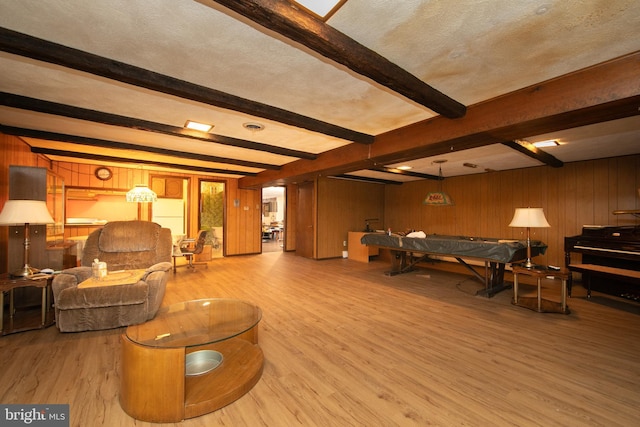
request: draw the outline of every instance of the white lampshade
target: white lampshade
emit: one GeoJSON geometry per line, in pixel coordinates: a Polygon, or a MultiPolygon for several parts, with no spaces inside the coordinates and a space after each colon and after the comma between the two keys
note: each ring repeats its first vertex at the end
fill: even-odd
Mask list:
{"type": "Polygon", "coordinates": [[[126,202],[157,202],[157,194],[145,185],[143,184],[138,184],[126,194],[126,202]]]}
{"type": "Polygon", "coordinates": [[[509,226],[512,227],[526,227],[537,228],[550,227],[550,225],[547,221],[542,208],[516,208],[513,218],[509,226]]]}
{"type": "Polygon", "coordinates": [[[50,214],[45,201],[31,200],[7,200],[0,215],[0,225],[13,225],[36,224],[47,224],[54,223],[54,221],[50,214]]]}

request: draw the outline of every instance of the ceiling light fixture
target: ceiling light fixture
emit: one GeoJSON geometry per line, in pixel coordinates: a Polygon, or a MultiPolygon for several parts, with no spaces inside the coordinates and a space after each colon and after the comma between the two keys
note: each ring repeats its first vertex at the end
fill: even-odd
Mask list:
{"type": "Polygon", "coordinates": [[[253,122],[248,122],[243,124],[243,127],[248,130],[254,132],[260,131],[264,130],[265,126],[259,123],[253,122]]]}
{"type": "Polygon", "coordinates": [[[309,12],[322,20],[326,20],[334,14],[347,0],[294,0],[294,2],[301,6],[309,12]]]}
{"type": "Polygon", "coordinates": [[[556,140],[543,140],[545,141],[534,142],[533,144],[535,147],[542,148],[558,146],[560,145],[558,141],[556,140]]]}
{"type": "Polygon", "coordinates": [[[215,126],[211,125],[197,122],[189,120],[187,120],[184,126],[186,128],[200,131],[204,132],[208,132],[215,126]]]}
{"type": "Polygon", "coordinates": [[[412,167],[407,165],[402,165],[404,166],[399,166],[395,169],[404,170],[408,170],[412,169],[412,167]]]}

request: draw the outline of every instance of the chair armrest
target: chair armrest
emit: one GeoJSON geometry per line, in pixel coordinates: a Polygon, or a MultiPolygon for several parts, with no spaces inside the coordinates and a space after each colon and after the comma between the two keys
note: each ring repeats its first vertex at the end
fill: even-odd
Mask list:
{"type": "Polygon", "coordinates": [[[147,268],[145,276],[140,279],[148,284],[151,289],[156,288],[160,285],[164,285],[168,279],[166,273],[172,269],[172,264],[168,262],[161,262],[147,268]]]}
{"type": "Polygon", "coordinates": [[[55,296],[65,289],[76,287],[78,284],[92,276],[92,267],[81,266],[83,267],[76,267],[64,270],[53,278],[52,289],[55,296]]]}
{"type": "Polygon", "coordinates": [[[155,272],[167,272],[172,269],[172,264],[169,262],[160,262],[146,269],[146,274],[143,278],[142,280],[147,280],[150,275],[155,272]]]}
{"type": "Polygon", "coordinates": [[[148,320],[152,319],[155,315],[161,304],[166,290],[166,286],[169,276],[169,272],[173,267],[170,262],[160,262],[148,268],[146,276],[142,280],[146,282],[148,287],[148,301],[149,305],[148,309],[149,311],[148,320]]]}

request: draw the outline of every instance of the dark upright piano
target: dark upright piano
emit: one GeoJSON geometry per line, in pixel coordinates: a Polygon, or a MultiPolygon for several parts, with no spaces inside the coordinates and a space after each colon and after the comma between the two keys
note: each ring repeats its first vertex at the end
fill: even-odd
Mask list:
{"type": "MultiPolygon", "coordinates": [[[[611,226],[595,227],[584,227],[580,236],[565,237],[565,264],[569,270],[582,273],[584,283],[587,287],[589,297],[592,289],[608,294],[636,300],[640,300],[640,226],[625,226],[617,227],[611,226]],[[578,253],[582,255],[581,261],[576,257],[572,257],[571,253],[578,253]]],[[[571,296],[571,279],[568,285],[568,292],[571,296]]]]}

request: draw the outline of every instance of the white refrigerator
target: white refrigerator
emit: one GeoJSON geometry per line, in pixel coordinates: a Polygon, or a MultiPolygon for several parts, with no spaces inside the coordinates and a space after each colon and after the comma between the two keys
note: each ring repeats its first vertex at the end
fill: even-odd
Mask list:
{"type": "Polygon", "coordinates": [[[163,227],[171,229],[172,235],[175,236],[181,236],[185,235],[185,229],[186,225],[185,220],[185,207],[184,200],[180,199],[164,198],[158,198],[157,202],[154,202],[152,208],[152,221],[158,223],[163,227]]]}

